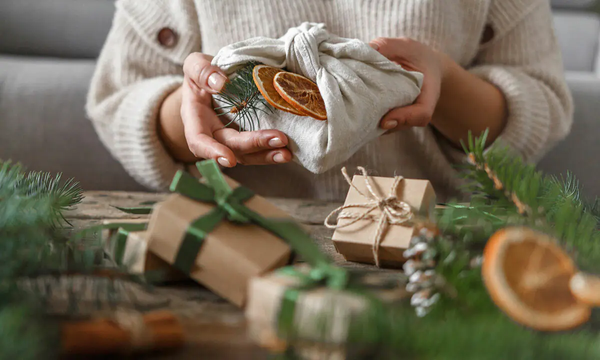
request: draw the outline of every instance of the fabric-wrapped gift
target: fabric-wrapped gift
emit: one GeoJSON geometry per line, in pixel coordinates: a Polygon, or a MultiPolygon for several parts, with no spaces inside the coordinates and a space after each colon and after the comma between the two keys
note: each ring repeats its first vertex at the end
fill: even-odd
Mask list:
{"type": "Polygon", "coordinates": [[[408,247],[411,239],[419,232],[419,222],[431,222],[436,203],[436,196],[432,186],[428,180],[406,179],[400,176],[392,178],[369,176],[366,170],[360,166],[361,175],[355,175],[351,180],[345,168],[341,170],[350,186],[344,205],[333,211],[325,221],[325,225],[335,229],[332,239],[337,251],[344,256],[345,260],[373,264],[384,267],[400,267],[405,260],[403,254],[408,247]],[[337,215],[337,224],[332,224],[332,218],[337,215]]]}
{"type": "Polygon", "coordinates": [[[292,246],[295,250],[306,246],[313,245],[311,240],[289,216],[265,199],[222,175],[216,163],[210,159],[196,164],[202,177],[202,182],[184,172],[177,173],[171,187],[172,191],[177,193],[170,196],[153,210],[149,227],[150,251],[224,298],[241,307],[244,306],[247,294],[247,287],[251,278],[288,264],[292,258],[292,246]]]}
{"type": "Polygon", "coordinates": [[[159,279],[163,281],[172,281],[186,279],[185,275],[154,254],[148,251],[148,233],[147,231],[148,219],[133,219],[128,221],[116,220],[106,220],[102,222],[104,227],[102,236],[105,252],[116,265],[123,266],[129,272],[133,274],[152,274],[152,279],[159,279]]]}
{"type": "Polygon", "coordinates": [[[374,297],[383,303],[392,304],[408,298],[409,295],[404,288],[405,278],[401,273],[363,272],[347,272],[348,283],[340,287],[330,286],[320,278],[323,273],[319,269],[301,265],[286,267],[264,276],[254,278],[250,284],[248,305],[245,310],[250,336],[262,346],[272,348],[277,347],[279,341],[283,342],[293,338],[300,343],[315,345],[317,343],[335,348],[343,347],[348,339],[349,328],[355,319],[370,307],[370,297],[374,297]]]}
{"type": "MultiPolygon", "coordinates": [[[[380,119],[393,108],[412,104],[420,93],[423,77],[421,73],[409,71],[388,59],[363,41],[339,37],[329,32],[324,24],[304,23],[288,30],[285,35],[278,39],[259,37],[246,40],[222,48],[211,62],[225,71],[227,75],[234,75],[239,68],[248,63],[254,62],[282,69],[305,76],[317,84],[326,108],[327,120],[323,121],[282,111],[258,112],[258,129],[279,129],[288,136],[290,149],[294,155],[294,160],[313,173],[322,173],[345,161],[364,145],[386,132],[378,127],[380,119]]],[[[239,126],[245,126],[245,119],[235,119],[239,126]]],[[[226,103],[217,102],[217,106],[224,107],[226,103]]]]}

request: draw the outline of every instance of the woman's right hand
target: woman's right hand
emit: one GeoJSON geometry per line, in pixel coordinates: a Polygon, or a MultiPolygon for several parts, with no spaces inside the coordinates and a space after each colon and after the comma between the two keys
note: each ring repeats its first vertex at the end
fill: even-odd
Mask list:
{"type": "Polygon", "coordinates": [[[231,128],[226,128],[214,110],[212,95],[218,93],[226,83],[227,78],[221,69],[211,64],[212,57],[199,53],[193,53],[186,58],[184,65],[185,80],[182,86],[181,118],[188,147],[196,158],[216,160],[219,164],[225,167],[233,167],[238,163],[246,165],[260,165],[284,163],[291,161],[293,155],[286,147],[288,143],[286,135],[277,130],[241,131],[231,128]]]}

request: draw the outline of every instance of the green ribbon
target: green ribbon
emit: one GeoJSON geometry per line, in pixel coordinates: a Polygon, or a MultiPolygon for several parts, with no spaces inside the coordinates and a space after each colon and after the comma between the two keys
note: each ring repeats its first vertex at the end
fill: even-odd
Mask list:
{"type": "MultiPolygon", "coordinates": [[[[294,326],[294,317],[297,300],[303,291],[323,286],[335,290],[353,289],[360,281],[360,276],[333,265],[329,257],[321,252],[310,236],[293,220],[266,218],[245,206],[244,202],[253,197],[253,192],[242,186],[233,189],[228,185],[215,161],[207,160],[196,164],[206,183],[202,182],[185,172],[179,170],[172,183],[170,190],[194,200],[216,205],[211,211],[191,222],[176,255],[174,266],[185,273],[190,273],[206,236],[224,219],[241,224],[255,224],[267,230],[285,241],[310,267],[309,272],[303,272],[293,267],[285,267],[279,270],[283,274],[294,276],[300,279],[300,285],[286,289],[280,306],[278,320],[278,330],[285,336],[292,333],[294,326]]],[[[362,292],[357,285],[357,292],[362,292]]]]}
{"type": "Polygon", "coordinates": [[[151,214],[153,208],[152,206],[148,206],[128,207],[124,207],[112,206],[115,208],[121,211],[129,214],[140,215],[146,215],[151,214]]]}
{"type": "Polygon", "coordinates": [[[133,223],[124,221],[122,222],[117,222],[105,224],[94,225],[84,229],[75,234],[74,238],[77,239],[82,238],[87,234],[92,234],[104,230],[117,230],[110,239],[110,248],[104,247],[104,251],[112,257],[116,264],[121,265],[123,264],[125,250],[130,232],[143,231],[147,229],[148,224],[147,222],[139,223],[133,223]]]}
{"type": "Polygon", "coordinates": [[[116,264],[123,265],[125,251],[128,239],[130,232],[143,231],[147,229],[147,223],[121,223],[117,231],[113,236],[111,240],[112,256],[116,264]]]}
{"type": "Polygon", "coordinates": [[[291,276],[299,279],[299,284],[295,286],[289,287],[284,291],[277,319],[278,334],[285,339],[289,339],[293,336],[295,311],[298,299],[303,292],[321,287],[326,287],[332,290],[343,290],[350,291],[358,295],[363,297],[368,301],[378,301],[369,290],[375,290],[392,289],[400,287],[403,276],[390,276],[380,280],[374,284],[367,283],[365,278],[370,275],[369,272],[361,271],[351,271],[334,266],[330,264],[322,264],[305,272],[293,266],[283,267],[276,272],[286,276],[291,276]]]}
{"type": "Polygon", "coordinates": [[[242,186],[232,189],[225,180],[215,160],[206,160],[198,163],[197,167],[206,183],[201,183],[198,179],[183,171],[179,171],[175,176],[171,185],[170,190],[194,200],[214,204],[215,206],[210,212],[192,221],[189,226],[179,248],[173,265],[188,275],[192,270],[203,242],[207,235],[224,219],[241,224],[255,224],[269,231],[289,244],[291,248],[307,262],[317,268],[321,268],[330,263],[330,259],[320,251],[313,241],[295,221],[287,219],[278,219],[266,218],[245,206],[244,202],[255,196],[252,191],[242,186]]]}
{"type": "Polygon", "coordinates": [[[321,263],[317,266],[312,268],[306,272],[301,271],[297,268],[292,266],[285,267],[278,270],[280,274],[298,278],[300,281],[299,285],[287,288],[284,292],[280,306],[277,325],[279,334],[285,338],[289,338],[293,332],[295,311],[297,302],[302,292],[319,287],[324,286],[336,290],[341,290],[347,288],[349,281],[348,272],[342,268],[336,267],[328,263],[321,263]]]}

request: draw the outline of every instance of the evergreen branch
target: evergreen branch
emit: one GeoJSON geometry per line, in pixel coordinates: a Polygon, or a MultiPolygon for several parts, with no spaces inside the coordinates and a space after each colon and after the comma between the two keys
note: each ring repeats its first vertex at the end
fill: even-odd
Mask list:
{"type": "MultiPolygon", "coordinates": [[[[468,155],[468,161],[471,168],[467,170],[465,178],[471,181],[466,187],[475,193],[484,194],[489,201],[488,206],[497,206],[506,212],[504,224],[496,222],[494,228],[498,225],[524,224],[546,232],[560,240],[567,249],[580,255],[578,259],[583,267],[600,269],[600,264],[595,264],[600,258],[600,249],[597,245],[600,241],[600,234],[597,230],[600,224],[596,211],[597,201],[591,205],[583,199],[578,182],[570,172],[563,178],[546,176],[540,171],[536,171],[535,166],[524,162],[521,158],[510,153],[509,148],[491,148],[484,155],[485,135],[475,140],[469,133],[468,145],[463,145],[468,155]]],[[[485,220],[476,212],[472,211],[469,216],[481,220],[485,220]]]]}
{"type": "Polygon", "coordinates": [[[565,247],[577,253],[578,263],[597,270],[600,264],[598,221],[598,201],[590,204],[582,198],[577,181],[569,173],[565,179],[546,176],[504,148],[485,149],[485,135],[477,139],[470,136],[464,147],[470,163],[466,165],[463,174],[468,183],[466,187],[473,194],[469,205],[453,202],[437,212],[437,224],[444,235],[436,244],[437,260],[436,273],[442,276],[458,292],[456,297],[445,296],[425,318],[417,318],[412,308],[395,306],[382,315],[375,314],[351,328],[352,339],[347,353],[356,353],[355,348],[372,338],[375,343],[367,343],[366,349],[375,350],[364,358],[394,359],[452,359],[456,358],[475,359],[597,359],[600,353],[595,344],[597,337],[597,319],[575,332],[547,334],[521,327],[504,315],[492,302],[482,282],[479,260],[486,243],[493,232],[510,225],[524,225],[534,227],[549,233],[561,241],[565,247]]]}
{"type": "Polygon", "coordinates": [[[263,97],[254,82],[253,75],[253,70],[257,63],[252,61],[241,68],[231,80],[226,83],[222,91],[214,97],[223,105],[215,108],[218,116],[222,116],[231,115],[231,120],[225,125],[228,126],[234,123],[239,124],[241,130],[245,130],[252,131],[257,129],[259,125],[258,112],[270,113],[274,110],[263,97]]]}
{"type": "Polygon", "coordinates": [[[48,297],[58,293],[66,294],[72,310],[77,308],[85,293],[91,291],[95,294],[97,306],[103,306],[126,297],[118,294],[126,291],[111,283],[143,283],[143,279],[125,274],[107,280],[98,267],[101,247],[97,237],[86,236],[71,240],[72,226],[66,221],[65,212],[83,200],[82,191],[72,179],[64,181],[60,175],[53,176],[45,172],[26,172],[20,164],[0,161],[0,337],[0,358],[38,359],[43,358],[55,358],[61,342],[53,337],[53,322],[44,317],[47,312],[48,297]],[[57,286],[53,279],[64,278],[75,273],[88,274],[91,286],[57,286]],[[31,283],[26,292],[22,287],[23,281],[31,283]],[[113,288],[114,292],[108,293],[106,288],[113,288]]]}
{"type": "Polygon", "coordinates": [[[58,327],[44,319],[43,314],[35,310],[32,306],[21,301],[7,306],[0,306],[0,359],[17,359],[28,360],[53,359],[59,357],[60,341],[60,335],[58,327]]]}
{"type": "Polygon", "coordinates": [[[68,222],[63,215],[63,212],[70,209],[81,201],[83,197],[82,192],[78,184],[71,179],[64,182],[61,181],[61,174],[53,177],[47,172],[31,172],[26,174],[23,168],[20,164],[13,164],[9,161],[5,162],[0,161],[0,204],[4,206],[11,206],[9,200],[14,205],[21,203],[24,212],[39,212],[39,219],[43,219],[56,228],[68,222]],[[28,200],[35,201],[39,201],[38,205],[32,204],[25,205],[28,200]]]}

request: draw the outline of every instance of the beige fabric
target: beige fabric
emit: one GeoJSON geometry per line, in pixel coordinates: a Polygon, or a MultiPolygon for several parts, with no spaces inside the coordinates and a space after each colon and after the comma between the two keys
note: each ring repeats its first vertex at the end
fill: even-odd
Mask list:
{"type": "MultiPolygon", "coordinates": [[[[113,26],[101,55],[88,97],[87,111],[103,142],[133,177],[150,188],[165,190],[176,170],[183,167],[171,159],[159,140],[156,129],[157,112],[162,100],[182,82],[182,63],[189,52],[200,51],[214,55],[223,46],[254,36],[280,37],[290,28],[306,21],[325,23],[332,33],[365,41],[378,37],[411,37],[448,54],[459,64],[499,87],[508,99],[509,122],[499,141],[511,146],[528,160],[535,161],[569,132],[572,122],[572,100],[564,79],[561,56],[554,34],[549,2],[545,0],[465,0],[445,1],[423,0],[227,0],[159,0],[155,1],[119,0],[113,26]],[[158,42],[157,34],[165,26],[177,31],[179,41],[169,49],[158,42]],[[494,30],[493,40],[480,45],[480,37],[487,25],[494,30]]],[[[314,175],[295,164],[264,166],[240,166],[227,171],[230,176],[265,196],[306,197],[342,201],[349,189],[340,172],[342,166],[364,165],[372,175],[430,179],[441,201],[455,194],[459,182],[453,163],[462,159],[461,152],[453,149],[428,126],[381,137],[367,145],[345,163],[319,175],[314,175]]]]}

